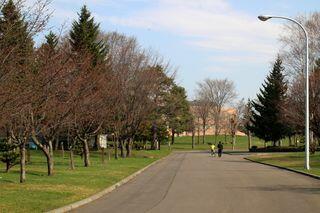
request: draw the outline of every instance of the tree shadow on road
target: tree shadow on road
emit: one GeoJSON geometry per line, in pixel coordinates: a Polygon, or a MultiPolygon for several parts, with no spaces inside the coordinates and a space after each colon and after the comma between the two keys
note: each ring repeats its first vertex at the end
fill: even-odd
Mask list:
{"type": "Polygon", "coordinates": [[[278,185],[274,186],[270,186],[252,187],[244,187],[244,189],[248,190],[257,191],[276,192],[291,192],[295,193],[312,194],[319,194],[320,196],[320,187],[301,186],[283,185],[278,185]]]}
{"type": "Polygon", "coordinates": [[[233,163],[244,163],[247,164],[252,162],[241,160],[222,160],[225,162],[230,163],[228,162],[233,163]]]}

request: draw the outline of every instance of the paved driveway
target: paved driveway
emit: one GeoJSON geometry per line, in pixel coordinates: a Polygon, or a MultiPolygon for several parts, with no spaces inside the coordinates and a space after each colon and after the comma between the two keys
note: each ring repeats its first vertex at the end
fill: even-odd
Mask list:
{"type": "Polygon", "coordinates": [[[222,213],[226,212],[243,213],[261,213],[265,212],[272,213],[295,213],[320,212],[320,181],[294,173],[246,161],[243,156],[231,155],[225,155],[221,158],[214,158],[205,152],[185,152],[172,154],[170,157],[150,168],[133,180],[106,196],[74,211],[92,213],[98,212],[123,213],[142,213],[146,212],[155,213],[194,213],[213,212],[222,213]]]}

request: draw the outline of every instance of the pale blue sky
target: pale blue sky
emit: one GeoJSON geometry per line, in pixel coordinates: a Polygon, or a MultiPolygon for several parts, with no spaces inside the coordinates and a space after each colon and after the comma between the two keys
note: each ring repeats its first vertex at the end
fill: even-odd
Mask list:
{"type": "Polygon", "coordinates": [[[267,14],[284,15],[293,17],[300,14],[307,14],[318,9],[320,5],[319,0],[270,0],[266,1],[250,0],[85,0],[53,0],[51,7],[55,11],[49,25],[54,30],[58,30],[63,23],[69,28],[74,18],[76,18],[81,6],[85,3],[101,25],[102,31],[117,31],[137,38],[142,46],[146,48],[151,48],[170,61],[173,66],[178,68],[177,82],[186,88],[190,99],[193,98],[196,83],[206,78],[227,78],[234,81],[240,98],[254,98],[264,79],[270,69],[271,63],[280,49],[280,45],[277,39],[282,30],[281,26],[283,22],[276,20],[262,23],[255,18],[260,14],[267,14]]]}

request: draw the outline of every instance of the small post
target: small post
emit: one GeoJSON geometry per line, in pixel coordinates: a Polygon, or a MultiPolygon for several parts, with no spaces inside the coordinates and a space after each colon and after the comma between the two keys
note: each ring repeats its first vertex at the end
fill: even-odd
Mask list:
{"type": "Polygon", "coordinates": [[[101,154],[102,164],[106,163],[105,162],[105,156],[104,158],[105,152],[105,148],[101,148],[101,154]]]}
{"type": "Polygon", "coordinates": [[[112,160],[111,159],[111,152],[109,146],[107,146],[108,152],[108,161],[112,160]]]}

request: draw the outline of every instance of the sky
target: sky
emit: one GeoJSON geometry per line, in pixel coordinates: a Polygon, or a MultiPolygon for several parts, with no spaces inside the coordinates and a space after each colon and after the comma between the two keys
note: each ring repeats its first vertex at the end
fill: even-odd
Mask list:
{"type": "Polygon", "coordinates": [[[266,1],[256,0],[53,0],[50,7],[54,12],[47,27],[58,32],[62,25],[69,30],[72,22],[76,17],[82,5],[86,4],[103,31],[115,31],[136,37],[141,45],[145,48],[150,48],[170,62],[171,66],[177,68],[177,83],[186,88],[190,100],[194,99],[197,83],[207,78],[214,79],[226,79],[234,81],[239,98],[255,98],[281,47],[279,40],[279,35],[285,33],[282,26],[285,22],[278,20],[270,20],[266,22],[262,22],[257,19],[257,15],[264,14],[279,15],[292,17],[308,14],[317,10],[320,6],[319,0],[270,0],[266,1]]]}

